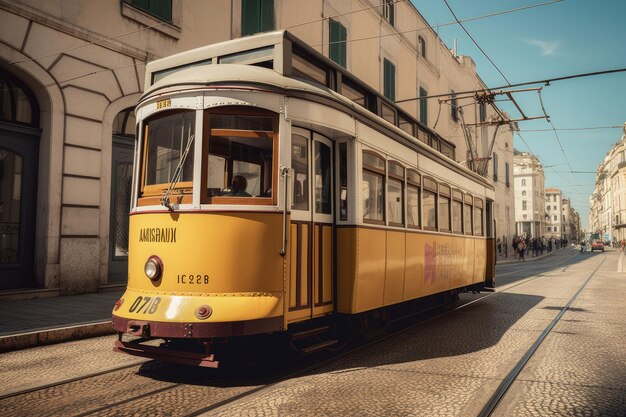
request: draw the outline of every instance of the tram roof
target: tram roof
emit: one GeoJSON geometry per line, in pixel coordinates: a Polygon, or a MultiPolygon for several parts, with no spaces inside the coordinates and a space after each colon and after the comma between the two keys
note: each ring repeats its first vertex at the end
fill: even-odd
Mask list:
{"type": "Polygon", "coordinates": [[[489,185],[484,178],[454,161],[454,157],[443,152],[443,147],[447,146],[454,156],[456,145],[440,136],[437,132],[422,124],[409,114],[342,67],[318,52],[286,30],[280,30],[226,41],[193,49],[150,62],[146,66],[145,92],[140,101],[156,91],[172,87],[196,85],[221,84],[237,82],[270,86],[285,90],[298,91],[328,97],[343,104],[370,119],[374,116],[380,119],[380,124],[393,126],[395,132],[405,138],[409,137],[430,153],[437,155],[443,154],[465,172],[489,185]],[[300,58],[308,59],[327,71],[334,71],[337,75],[328,77],[330,85],[293,78],[292,67],[295,54],[300,58]],[[409,134],[395,125],[382,118],[381,108],[391,106],[398,116],[409,120],[414,126],[414,135],[409,134]],[[367,104],[363,107],[337,91],[337,78],[367,95],[367,104]],[[438,141],[442,147],[442,152],[417,138],[418,131],[438,141]]]}

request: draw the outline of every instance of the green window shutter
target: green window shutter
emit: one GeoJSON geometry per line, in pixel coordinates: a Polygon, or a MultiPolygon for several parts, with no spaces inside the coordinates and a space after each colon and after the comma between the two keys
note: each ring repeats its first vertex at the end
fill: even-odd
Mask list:
{"type": "Polygon", "coordinates": [[[242,0],[241,32],[241,35],[244,36],[256,33],[259,31],[258,22],[258,0],[242,0]]]}
{"type": "Polygon", "coordinates": [[[262,32],[267,31],[271,31],[275,29],[274,18],[274,0],[260,0],[260,31],[262,32]]]}
{"type": "MultiPolygon", "coordinates": [[[[427,125],[427,100],[425,99],[420,99],[420,107],[419,121],[425,125],[427,125]]],[[[422,97],[426,97],[428,94],[426,90],[420,86],[419,93],[420,98],[422,97]]]]}
{"type": "Polygon", "coordinates": [[[384,84],[383,93],[385,97],[392,101],[395,101],[395,65],[386,59],[384,59],[384,84]]]}
{"type": "Polygon", "coordinates": [[[346,44],[347,36],[347,29],[340,23],[331,19],[329,20],[330,36],[330,40],[329,57],[335,62],[345,68],[346,68],[347,48],[346,44]]]}
{"type": "Polygon", "coordinates": [[[275,26],[274,21],[274,0],[242,0],[241,31],[241,35],[244,36],[262,32],[274,30],[275,26]]]}
{"type": "Polygon", "coordinates": [[[132,5],[153,15],[166,21],[171,22],[172,20],[172,0],[126,0],[132,5]]]}

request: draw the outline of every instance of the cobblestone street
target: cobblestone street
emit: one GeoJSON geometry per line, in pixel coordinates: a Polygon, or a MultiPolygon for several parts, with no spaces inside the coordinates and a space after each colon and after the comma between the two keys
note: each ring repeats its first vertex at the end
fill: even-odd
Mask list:
{"type": "Polygon", "coordinates": [[[3,382],[0,403],[2,415],[29,416],[56,415],[187,415],[205,411],[203,415],[234,416],[381,416],[477,416],[501,383],[542,333],[590,276],[590,280],[553,328],[494,410],[495,416],[623,416],[625,411],[626,375],[626,324],[623,301],[626,297],[626,281],[624,274],[616,272],[621,254],[614,252],[582,255],[570,248],[552,257],[525,264],[511,263],[499,265],[499,287],[496,293],[462,294],[460,304],[464,307],[448,311],[404,332],[336,359],[302,375],[288,378],[276,383],[250,378],[221,380],[209,369],[191,369],[141,360],[112,352],[113,337],[103,337],[7,353],[0,355],[3,382]]]}

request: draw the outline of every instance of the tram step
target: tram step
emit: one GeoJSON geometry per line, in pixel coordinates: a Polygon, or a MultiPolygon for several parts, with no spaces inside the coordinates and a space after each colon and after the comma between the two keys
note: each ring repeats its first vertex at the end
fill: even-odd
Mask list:
{"type": "Polygon", "coordinates": [[[309,354],[319,350],[321,350],[334,345],[338,343],[338,340],[330,340],[306,347],[301,349],[302,353],[307,354],[309,354]]]}
{"type": "Polygon", "coordinates": [[[304,339],[305,338],[327,332],[329,330],[329,326],[322,326],[322,327],[311,329],[293,333],[291,336],[292,340],[304,339]]]}

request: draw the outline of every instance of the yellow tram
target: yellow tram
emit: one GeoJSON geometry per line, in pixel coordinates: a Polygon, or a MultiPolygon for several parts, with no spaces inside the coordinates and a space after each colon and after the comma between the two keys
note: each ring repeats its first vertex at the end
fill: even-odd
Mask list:
{"type": "MultiPolygon", "coordinates": [[[[320,318],[346,317],[373,318],[390,308],[409,305],[428,296],[454,296],[458,291],[493,286],[494,270],[492,215],[493,189],[485,179],[454,162],[454,146],[347,72],[283,30],[215,44],[155,61],[147,65],[145,91],[136,109],[138,138],[136,144],[130,220],[128,288],[113,310],[113,327],[121,334],[115,349],[137,355],[216,368],[220,360],[213,355],[212,343],[238,337],[300,329],[320,318]],[[164,339],[160,347],[145,345],[146,339],[164,339]],[[203,348],[181,349],[185,341],[203,348]]],[[[332,339],[307,350],[333,345],[332,339]]]]}

